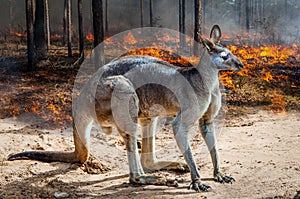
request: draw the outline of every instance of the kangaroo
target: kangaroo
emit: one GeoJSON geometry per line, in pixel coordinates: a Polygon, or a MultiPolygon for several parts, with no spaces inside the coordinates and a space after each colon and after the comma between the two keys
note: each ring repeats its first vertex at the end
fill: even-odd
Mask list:
{"type": "Polygon", "coordinates": [[[244,64],[226,48],[220,45],[221,29],[217,24],[211,28],[210,40],[201,36],[201,40],[211,61],[211,65],[204,65],[200,63],[195,67],[178,67],[156,58],[147,56],[130,56],[120,57],[107,64],[97,71],[86,85],[80,94],[73,108],[73,132],[75,147],[73,152],[30,151],[20,153],[10,156],[8,160],[22,159],[26,158],[49,162],[55,161],[68,162],[77,162],[84,163],[89,157],[90,133],[93,122],[98,122],[106,134],[111,133],[113,126],[117,129],[124,140],[126,146],[129,168],[129,179],[131,183],[142,184],[167,185],[177,185],[176,180],[171,181],[166,178],[146,175],[144,169],[156,170],[165,167],[173,169],[189,169],[192,181],[189,188],[198,192],[203,191],[208,191],[211,187],[202,183],[190,146],[188,135],[189,130],[197,121],[201,133],[209,150],[214,168],[213,173],[215,181],[222,183],[232,183],[235,179],[221,173],[214,129],[214,120],[221,106],[221,93],[219,88],[218,71],[224,69],[241,70],[244,64]],[[174,117],[172,127],[177,144],[184,157],[186,163],[157,161],[155,157],[155,129],[159,116],[174,117]],[[142,151],[140,157],[137,144],[137,122],[142,126],[142,151]],[[145,78],[148,84],[143,85],[140,81],[141,77],[145,78]],[[163,109],[153,109],[158,103],[163,109]],[[165,88],[165,84],[172,85],[171,88],[165,88]],[[181,82],[188,82],[187,86],[182,85],[181,82]],[[160,82],[156,83],[157,78],[160,82]]]}

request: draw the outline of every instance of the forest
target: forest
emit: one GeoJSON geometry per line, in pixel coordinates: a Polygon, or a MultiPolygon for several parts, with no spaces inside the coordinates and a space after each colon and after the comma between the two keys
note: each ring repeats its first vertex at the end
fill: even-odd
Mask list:
{"type": "MultiPolygon", "coordinates": [[[[253,180],[248,191],[238,186],[233,194],[225,191],[227,199],[234,196],[241,198],[249,196],[267,198],[293,198],[297,190],[299,195],[299,170],[300,153],[287,149],[289,145],[295,148],[299,143],[299,139],[300,81],[300,1],[292,0],[137,0],[0,0],[0,134],[4,136],[0,146],[0,171],[8,171],[7,175],[0,184],[0,197],[22,196],[42,198],[51,197],[58,191],[64,193],[65,182],[59,178],[51,179],[52,173],[36,174],[44,169],[39,163],[35,171],[31,172],[34,166],[28,167],[25,173],[20,171],[20,165],[10,170],[11,164],[6,162],[6,151],[15,152],[19,150],[13,141],[21,138],[31,144],[20,143],[22,150],[29,149],[36,150],[59,149],[67,145],[67,149],[72,148],[71,137],[68,133],[72,125],[72,100],[75,90],[82,64],[94,56],[99,56],[102,65],[119,56],[120,52],[125,52],[121,56],[144,55],[156,57],[180,67],[190,67],[201,62],[201,56],[196,55],[185,57],[176,54],[183,39],[166,35],[159,35],[157,40],[175,48],[161,49],[157,46],[141,49],[133,49],[141,40],[131,30],[146,28],[165,28],[185,35],[184,46],[192,49],[193,45],[202,45],[200,35],[208,38],[213,25],[218,24],[222,31],[221,43],[243,62],[244,68],[239,72],[227,70],[219,71],[223,100],[221,112],[226,115],[224,123],[225,132],[237,127],[248,142],[246,154],[257,164],[252,168],[245,155],[239,160],[232,160],[230,154],[224,155],[229,161],[235,161],[235,168],[242,168],[244,172],[250,175],[257,171],[263,176],[253,180]],[[254,139],[255,131],[263,131],[258,127],[260,122],[275,131],[276,136],[272,136],[272,132],[266,135],[265,141],[269,139],[272,144],[259,145],[261,140],[254,139]],[[257,153],[266,149],[269,152],[279,151],[275,158],[264,162],[257,153]],[[281,169],[283,175],[271,174],[280,181],[269,183],[267,171],[281,169]],[[100,54],[96,54],[95,48],[100,45],[104,46],[100,54]],[[280,159],[287,152],[292,159],[280,159]],[[40,181],[35,175],[45,177],[45,182],[40,181]],[[266,185],[267,192],[259,188],[266,185]],[[55,136],[60,136],[59,141],[55,142],[55,136]],[[124,35],[115,42],[114,38],[124,35]],[[17,177],[15,172],[25,177],[17,177]],[[250,143],[258,141],[252,147],[250,143]],[[32,180],[34,185],[27,185],[32,180]],[[285,187],[277,190],[276,186],[285,187]],[[40,182],[46,186],[39,187],[40,182]],[[287,132],[281,132],[285,127],[287,132]],[[28,134],[34,138],[27,138],[28,134]]],[[[69,197],[94,197],[94,195],[80,190],[69,193],[82,185],[74,183],[72,173],[68,173],[69,179],[63,179],[72,183],[65,189],[69,197]]],[[[86,187],[107,198],[123,197],[122,192],[99,188],[87,183],[86,187]]],[[[91,172],[87,168],[81,169],[90,174],[94,172],[103,175],[101,178],[108,187],[111,179],[106,181],[105,176],[110,169],[101,164],[96,170],[91,172]]],[[[121,150],[125,143],[114,137],[108,141],[108,148],[113,151],[111,144],[121,150]]],[[[122,184],[122,177],[116,180],[111,188],[124,190],[131,185],[122,184]]],[[[114,167],[123,170],[122,161],[113,156],[114,167]]],[[[151,189],[146,189],[146,195],[137,192],[137,196],[155,198],[151,189]]],[[[95,142],[105,143],[109,139],[94,135],[95,142]]],[[[163,148],[164,144],[162,140],[168,140],[170,135],[158,138],[159,147],[163,148]]],[[[226,141],[239,141],[238,137],[231,135],[226,141]]],[[[208,196],[220,198],[222,193],[218,192],[208,196]]],[[[233,150],[238,152],[244,148],[238,144],[233,150]]],[[[143,188],[137,188],[133,186],[130,190],[142,192],[143,188]]],[[[76,170],[76,177],[80,178],[82,174],[76,170]]],[[[59,164],[59,171],[65,171],[63,166],[59,164]]],[[[247,176],[240,173],[235,174],[241,178],[247,176]]],[[[161,126],[160,131],[169,131],[161,126]]],[[[94,153],[102,158],[104,154],[94,153]]],[[[179,198],[186,197],[177,193],[179,198]]],[[[125,196],[131,196],[129,190],[125,196]]],[[[167,198],[173,198],[170,192],[167,198]]],[[[160,190],[162,196],[166,193],[160,190]]],[[[22,163],[23,168],[26,162],[22,163]]]]}

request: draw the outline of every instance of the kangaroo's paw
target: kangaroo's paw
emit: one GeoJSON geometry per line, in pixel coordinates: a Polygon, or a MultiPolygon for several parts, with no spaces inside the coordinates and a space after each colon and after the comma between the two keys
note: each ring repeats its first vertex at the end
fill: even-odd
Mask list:
{"type": "Polygon", "coordinates": [[[134,184],[143,185],[161,185],[165,186],[178,187],[178,182],[175,178],[175,180],[169,179],[163,177],[155,176],[146,176],[142,175],[144,176],[136,176],[135,178],[131,178],[130,181],[130,183],[134,184]]]}
{"type": "Polygon", "coordinates": [[[183,172],[188,172],[190,171],[188,165],[182,162],[170,162],[166,164],[169,165],[163,168],[163,169],[176,171],[183,172]]]}
{"type": "Polygon", "coordinates": [[[195,180],[190,184],[189,189],[192,189],[198,192],[203,191],[207,192],[208,191],[211,189],[211,186],[207,185],[201,183],[200,180],[195,180]]]}
{"type": "Polygon", "coordinates": [[[180,172],[189,172],[189,168],[188,165],[182,162],[178,162],[164,161],[154,161],[156,162],[148,163],[144,163],[143,166],[144,170],[146,171],[150,170],[151,171],[157,170],[155,171],[162,170],[170,170],[180,172]]]}
{"type": "Polygon", "coordinates": [[[229,176],[227,176],[219,172],[220,173],[217,173],[214,177],[214,181],[221,183],[231,183],[235,182],[235,179],[233,177],[229,176]]]}

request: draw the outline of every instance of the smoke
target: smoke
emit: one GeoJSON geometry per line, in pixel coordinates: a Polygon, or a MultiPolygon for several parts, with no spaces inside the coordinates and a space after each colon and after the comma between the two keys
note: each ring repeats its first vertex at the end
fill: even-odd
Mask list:
{"type": "MultiPolygon", "coordinates": [[[[248,11],[248,15],[249,29],[246,28],[247,19],[246,14],[246,1],[236,0],[216,0],[212,1],[203,1],[203,12],[202,16],[203,26],[202,33],[209,34],[210,28],[215,24],[219,24],[226,35],[233,38],[237,35],[244,36],[246,31],[255,36],[256,42],[279,43],[291,44],[300,42],[300,14],[299,12],[300,2],[293,0],[279,0],[273,1],[255,0],[249,0],[248,11]]],[[[134,28],[140,27],[141,21],[140,1],[132,0],[108,0],[108,31],[105,36],[110,36],[117,33],[134,28]]],[[[10,27],[14,30],[21,32],[26,30],[26,26],[25,1],[13,0],[8,1],[4,0],[0,0],[0,31],[2,33],[10,27]]],[[[178,1],[170,0],[153,0],[153,16],[154,26],[178,30],[179,22],[179,8],[178,1]]],[[[51,32],[62,34],[63,14],[63,10],[64,2],[60,0],[51,0],[49,3],[51,32]]],[[[194,17],[194,1],[185,0],[185,34],[193,37],[194,17]]],[[[83,9],[84,31],[87,33],[92,31],[92,25],[91,0],[87,1],[83,1],[83,9]]],[[[149,0],[144,0],[144,26],[150,26],[150,13],[149,0]]],[[[72,19],[74,32],[77,32],[77,0],[72,0],[72,19]]]]}

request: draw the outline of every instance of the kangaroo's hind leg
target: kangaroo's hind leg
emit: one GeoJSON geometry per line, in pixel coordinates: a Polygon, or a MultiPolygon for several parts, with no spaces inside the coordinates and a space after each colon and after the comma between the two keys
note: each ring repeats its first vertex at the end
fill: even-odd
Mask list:
{"type": "Polygon", "coordinates": [[[138,151],[137,141],[137,137],[135,133],[127,133],[122,130],[119,129],[119,132],[123,138],[126,146],[128,160],[130,175],[130,183],[144,185],[159,185],[174,186],[178,186],[177,180],[173,180],[162,177],[156,176],[151,176],[145,175],[143,168],[141,164],[140,157],[138,151]]]}
{"type": "Polygon", "coordinates": [[[234,181],[235,181],[233,177],[224,175],[224,174],[220,172],[220,164],[218,152],[216,144],[216,140],[214,127],[214,123],[211,121],[206,120],[205,117],[199,120],[199,126],[202,136],[204,139],[210,153],[214,169],[213,176],[214,174],[214,180],[221,183],[231,183],[234,181]]]}
{"type": "Polygon", "coordinates": [[[184,158],[188,165],[191,173],[191,177],[192,181],[188,189],[192,189],[198,192],[203,191],[208,191],[211,187],[202,183],[200,177],[200,175],[191,150],[188,135],[188,131],[191,125],[189,124],[185,124],[185,123],[181,121],[182,114],[180,113],[175,119],[173,123],[173,129],[176,141],[178,146],[184,157],[184,158]]]}
{"type": "Polygon", "coordinates": [[[169,170],[183,171],[188,172],[189,170],[188,166],[184,163],[183,162],[163,161],[159,161],[156,159],[155,150],[155,137],[156,129],[158,121],[158,117],[154,117],[156,118],[148,119],[140,119],[140,123],[142,127],[142,145],[141,162],[144,169],[145,170],[160,170],[164,169],[169,170]]]}

